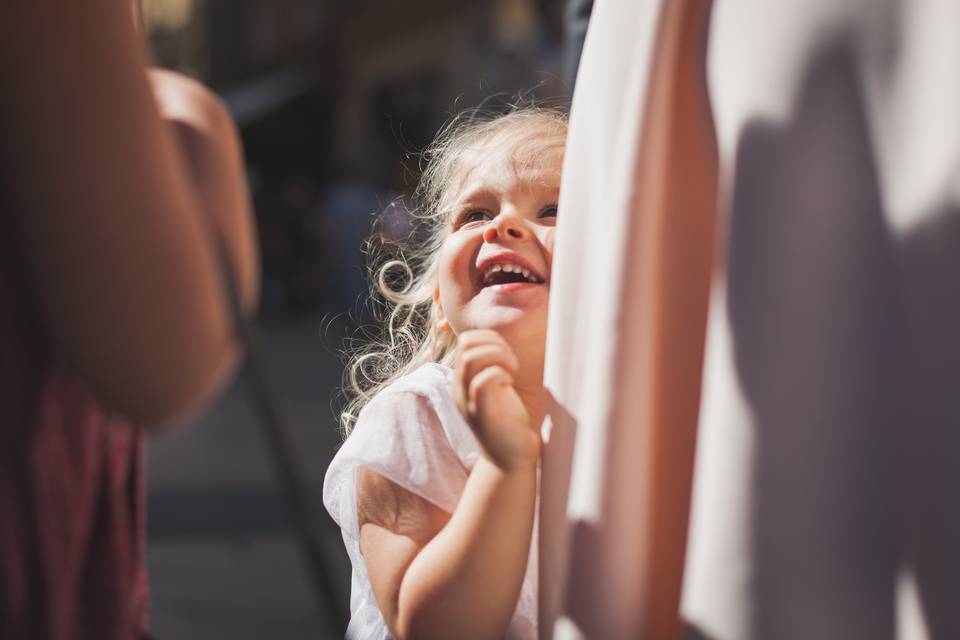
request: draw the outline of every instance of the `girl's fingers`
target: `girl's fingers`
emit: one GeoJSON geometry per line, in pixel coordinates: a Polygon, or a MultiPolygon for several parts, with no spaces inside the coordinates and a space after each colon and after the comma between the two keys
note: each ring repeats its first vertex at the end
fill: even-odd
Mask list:
{"type": "Polygon", "coordinates": [[[457,368],[462,379],[467,385],[479,372],[488,367],[498,365],[511,372],[517,371],[518,363],[511,349],[503,344],[486,343],[461,352],[457,368]]]}
{"type": "Polygon", "coordinates": [[[512,384],[512,378],[509,374],[517,369],[519,364],[512,349],[499,333],[492,330],[472,330],[464,332],[459,336],[454,371],[453,395],[458,408],[465,417],[475,416],[475,411],[470,390],[474,384],[476,377],[489,368],[499,368],[508,375],[508,384],[512,384]]]}
{"type": "Polygon", "coordinates": [[[465,332],[458,337],[458,344],[455,359],[453,392],[456,401],[461,411],[465,411],[467,402],[467,389],[474,375],[487,366],[498,365],[514,372],[519,364],[512,350],[503,338],[497,332],[490,330],[473,330],[465,332]]]}
{"type": "Polygon", "coordinates": [[[476,415],[482,411],[482,404],[493,397],[491,392],[496,392],[501,386],[512,386],[513,379],[510,373],[503,367],[495,365],[483,369],[470,380],[467,391],[467,405],[471,415],[476,415]]]}

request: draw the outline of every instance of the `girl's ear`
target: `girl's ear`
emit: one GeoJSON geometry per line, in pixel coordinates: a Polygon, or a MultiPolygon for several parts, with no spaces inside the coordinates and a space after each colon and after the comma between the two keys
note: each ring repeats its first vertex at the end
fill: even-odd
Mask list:
{"type": "Polygon", "coordinates": [[[446,317],[440,301],[439,289],[436,289],[433,294],[434,307],[436,316],[435,325],[436,329],[441,333],[446,333],[452,331],[449,322],[446,317]]]}

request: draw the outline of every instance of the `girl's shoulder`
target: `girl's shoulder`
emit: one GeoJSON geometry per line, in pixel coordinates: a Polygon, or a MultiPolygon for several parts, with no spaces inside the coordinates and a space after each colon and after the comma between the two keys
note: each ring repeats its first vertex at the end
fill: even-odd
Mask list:
{"type": "Polygon", "coordinates": [[[324,486],[324,502],[334,519],[348,532],[354,530],[356,523],[356,470],[365,467],[447,511],[454,509],[469,472],[479,456],[479,446],[469,427],[457,409],[451,393],[452,370],[439,364],[428,364],[396,380],[376,394],[361,411],[354,428],[328,466],[324,486]]]}
{"type": "Polygon", "coordinates": [[[428,363],[392,382],[373,397],[359,414],[352,436],[366,431],[366,437],[418,437],[423,441],[451,450],[463,465],[471,469],[479,455],[479,447],[474,435],[456,405],[451,389],[453,374],[452,369],[439,363],[428,363]]]}
{"type": "Polygon", "coordinates": [[[448,367],[438,363],[427,363],[409,373],[398,378],[382,389],[371,399],[367,406],[384,403],[406,395],[418,396],[431,401],[437,400],[444,397],[449,397],[452,401],[451,386],[453,371],[448,367]]]}

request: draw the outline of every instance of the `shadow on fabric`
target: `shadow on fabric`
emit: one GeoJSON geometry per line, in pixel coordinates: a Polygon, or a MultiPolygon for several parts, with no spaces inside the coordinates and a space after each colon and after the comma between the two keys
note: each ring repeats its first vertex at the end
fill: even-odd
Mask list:
{"type": "Polygon", "coordinates": [[[813,64],[788,122],[781,124],[755,122],[744,130],[738,146],[735,184],[729,224],[728,311],[734,341],[736,372],[754,417],[755,446],[752,488],[752,638],[894,638],[895,629],[895,583],[899,569],[914,564],[933,637],[960,637],[957,618],[948,601],[960,589],[956,540],[960,539],[960,492],[955,470],[960,463],[960,347],[960,213],[955,206],[923,216],[927,223],[899,237],[887,225],[854,55],[838,47],[813,64]]]}

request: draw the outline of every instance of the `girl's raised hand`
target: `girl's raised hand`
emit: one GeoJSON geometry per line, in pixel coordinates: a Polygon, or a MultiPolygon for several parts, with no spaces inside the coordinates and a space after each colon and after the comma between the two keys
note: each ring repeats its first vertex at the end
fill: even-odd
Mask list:
{"type": "Polygon", "coordinates": [[[512,374],[517,370],[518,362],[512,349],[498,333],[492,330],[471,330],[460,333],[454,367],[453,394],[459,409],[472,428],[487,457],[502,470],[508,471],[536,464],[540,450],[540,436],[515,388],[512,374]]]}

